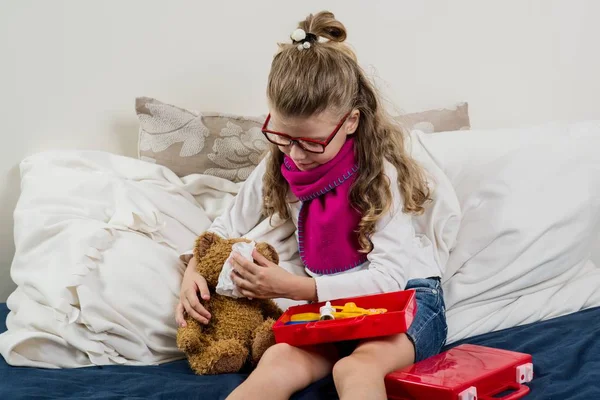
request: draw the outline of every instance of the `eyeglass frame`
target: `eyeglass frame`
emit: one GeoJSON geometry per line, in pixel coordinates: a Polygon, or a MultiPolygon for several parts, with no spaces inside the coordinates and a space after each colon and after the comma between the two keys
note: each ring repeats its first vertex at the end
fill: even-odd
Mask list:
{"type": "Polygon", "coordinates": [[[294,143],[298,144],[304,151],[316,154],[323,154],[326,148],[337,134],[346,121],[349,116],[350,116],[351,112],[348,112],[340,121],[334,130],[325,141],[321,141],[313,139],[307,138],[294,138],[287,134],[266,129],[271,117],[270,113],[268,114],[266,119],[261,130],[263,134],[269,142],[274,144],[278,146],[290,146],[294,143]],[[306,149],[302,144],[302,141],[307,142],[318,144],[322,146],[322,151],[318,152],[306,149]],[[269,137],[269,133],[282,137],[290,141],[290,143],[286,144],[281,144],[273,142],[269,137]]]}

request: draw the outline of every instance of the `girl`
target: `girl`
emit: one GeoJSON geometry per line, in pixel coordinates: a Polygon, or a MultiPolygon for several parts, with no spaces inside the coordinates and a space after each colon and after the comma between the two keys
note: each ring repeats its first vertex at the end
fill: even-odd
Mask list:
{"type": "MultiPolygon", "coordinates": [[[[278,344],[269,349],[246,381],[230,395],[230,399],[255,399],[260,398],[287,399],[295,392],[333,372],[336,389],[342,399],[386,399],[384,377],[390,372],[436,354],[445,343],[447,330],[440,278],[444,268],[436,260],[431,240],[415,233],[412,214],[422,214],[431,196],[424,172],[405,150],[402,132],[385,113],[374,89],[365,77],[352,51],[344,44],[346,28],[328,11],[305,18],[293,33],[291,43],[282,44],[272,63],[267,90],[270,113],[265,122],[263,132],[272,145],[270,152],[249,177],[226,212],[215,220],[210,230],[224,237],[244,236],[265,217],[279,216],[294,221],[300,256],[307,271],[306,276],[293,275],[254,252],[258,265],[237,257],[232,278],[242,294],[251,298],[284,298],[309,301],[319,301],[416,288],[418,312],[407,334],[352,343],[301,348],[278,344]]],[[[198,292],[204,300],[210,299],[205,281],[195,270],[196,262],[192,258],[184,275],[176,321],[184,326],[184,311],[202,323],[207,323],[211,316],[198,301],[198,292]]]]}

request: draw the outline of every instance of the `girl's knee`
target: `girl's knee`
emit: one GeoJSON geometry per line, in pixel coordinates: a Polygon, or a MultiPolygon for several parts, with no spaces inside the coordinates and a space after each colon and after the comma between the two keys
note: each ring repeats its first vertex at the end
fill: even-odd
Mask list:
{"type": "Polygon", "coordinates": [[[369,361],[364,359],[363,357],[353,354],[339,360],[334,364],[332,373],[333,375],[334,381],[339,382],[343,380],[348,377],[358,375],[364,375],[364,373],[371,373],[374,371],[372,369],[373,365],[369,361]]]}
{"type": "Polygon", "coordinates": [[[269,364],[290,362],[296,355],[297,351],[294,347],[289,345],[285,343],[278,343],[273,345],[267,349],[261,358],[260,362],[269,364]]]}
{"type": "Polygon", "coordinates": [[[331,372],[332,364],[327,357],[327,351],[318,352],[320,351],[312,352],[283,343],[279,343],[269,347],[261,359],[257,368],[263,376],[273,377],[273,374],[278,377],[285,376],[286,380],[278,381],[279,386],[292,393],[303,388],[313,382],[326,376],[331,372]]]}
{"type": "Polygon", "coordinates": [[[303,349],[284,343],[277,343],[267,349],[261,359],[261,362],[271,365],[287,365],[300,366],[316,362],[314,355],[303,349]]]}
{"type": "Polygon", "coordinates": [[[351,355],[341,359],[334,365],[333,370],[334,380],[338,381],[350,376],[381,376],[382,378],[389,373],[414,363],[414,348],[411,342],[405,334],[380,340],[375,340],[364,342],[357,347],[351,355]]]}

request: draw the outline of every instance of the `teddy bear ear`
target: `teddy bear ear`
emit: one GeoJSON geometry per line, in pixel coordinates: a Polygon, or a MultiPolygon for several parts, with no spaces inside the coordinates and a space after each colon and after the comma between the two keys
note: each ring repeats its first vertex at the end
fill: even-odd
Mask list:
{"type": "Polygon", "coordinates": [[[279,263],[279,256],[275,249],[269,244],[264,242],[261,242],[256,244],[256,250],[261,254],[274,263],[277,264],[279,263]]]}
{"type": "Polygon", "coordinates": [[[194,252],[195,257],[199,260],[205,255],[207,250],[213,245],[218,242],[222,240],[217,234],[210,232],[205,232],[199,236],[196,240],[194,252]]]}

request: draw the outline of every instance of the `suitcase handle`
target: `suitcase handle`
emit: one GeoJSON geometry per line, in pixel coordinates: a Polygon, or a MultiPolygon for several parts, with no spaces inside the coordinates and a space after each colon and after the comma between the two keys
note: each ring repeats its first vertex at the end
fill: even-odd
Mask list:
{"type": "Polygon", "coordinates": [[[525,396],[531,389],[527,386],[515,383],[512,383],[505,386],[505,387],[498,391],[498,393],[510,389],[514,389],[515,391],[511,393],[506,396],[499,398],[492,395],[487,395],[479,396],[479,400],[516,400],[521,398],[525,396]]]}
{"type": "MultiPolygon", "coordinates": [[[[361,323],[366,317],[365,315],[357,317],[344,319],[335,321],[335,327],[352,325],[361,323]]],[[[315,322],[309,322],[306,326],[307,329],[330,329],[332,325],[329,323],[318,323],[322,321],[317,321],[315,322]]],[[[333,322],[332,320],[327,322],[333,322]]]]}

